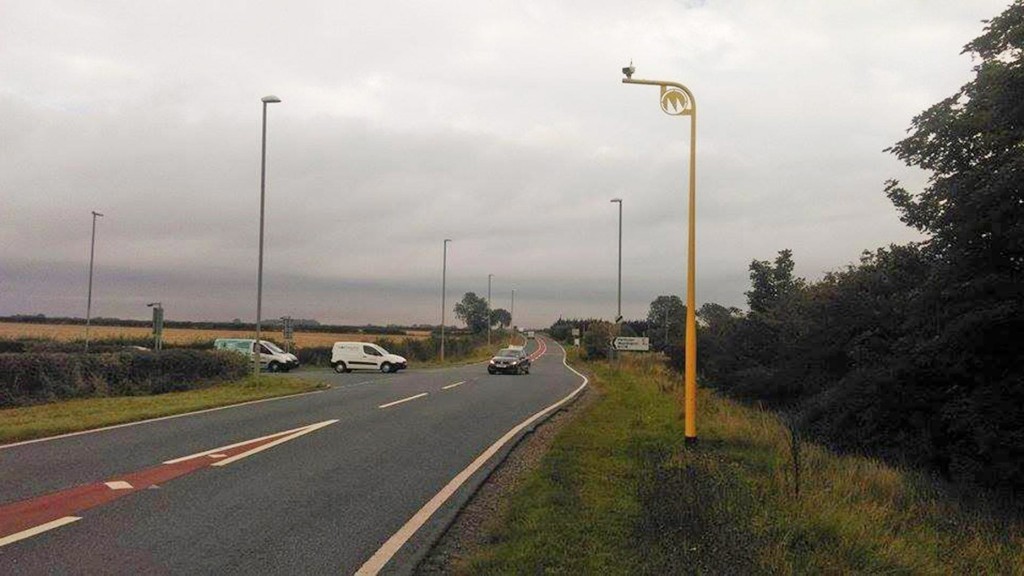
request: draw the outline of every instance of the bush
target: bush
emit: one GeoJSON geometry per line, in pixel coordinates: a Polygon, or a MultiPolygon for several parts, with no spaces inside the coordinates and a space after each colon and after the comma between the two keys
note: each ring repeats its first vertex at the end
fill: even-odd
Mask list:
{"type": "Polygon", "coordinates": [[[610,323],[606,322],[593,322],[588,328],[582,339],[582,345],[587,359],[598,359],[607,358],[613,337],[614,326],[610,323]]]}
{"type": "Polygon", "coordinates": [[[0,354],[0,408],[92,396],[112,396],[158,394],[200,387],[220,380],[237,379],[247,374],[250,366],[246,357],[237,353],[224,351],[165,350],[158,352],[147,351],[112,353],[8,353],[0,354]]]}

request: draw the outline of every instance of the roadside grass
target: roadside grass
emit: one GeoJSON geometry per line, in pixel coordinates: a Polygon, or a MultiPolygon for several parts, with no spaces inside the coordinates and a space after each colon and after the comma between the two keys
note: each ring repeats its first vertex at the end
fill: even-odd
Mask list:
{"type": "Polygon", "coordinates": [[[1024,524],[1012,504],[970,494],[921,473],[896,468],[868,458],[838,455],[806,441],[795,451],[789,431],[776,414],[735,403],[708,390],[700,390],[700,442],[694,449],[682,446],[681,393],[677,381],[654,356],[625,356],[617,370],[606,362],[582,364],[594,372],[592,383],[599,397],[581,415],[562,430],[538,469],[530,473],[489,527],[488,544],[453,567],[458,574],[585,573],[617,574],[730,573],[815,574],[821,573],[950,574],[1024,574],[1024,524]],[[796,496],[793,454],[800,455],[800,494],[796,496]]]}
{"type": "Polygon", "coordinates": [[[49,436],[223,406],[255,400],[301,393],[324,388],[323,384],[303,379],[271,376],[262,376],[257,380],[250,376],[241,380],[188,391],[144,396],[87,398],[0,410],[0,444],[49,436]]]}

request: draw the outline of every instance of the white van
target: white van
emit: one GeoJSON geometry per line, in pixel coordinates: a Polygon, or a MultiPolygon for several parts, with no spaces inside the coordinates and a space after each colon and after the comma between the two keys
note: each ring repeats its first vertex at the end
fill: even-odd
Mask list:
{"type": "MultiPolygon", "coordinates": [[[[260,353],[260,359],[261,367],[271,372],[286,372],[299,366],[299,362],[296,356],[285,352],[271,342],[261,340],[260,353]]],[[[256,345],[255,339],[221,338],[214,341],[214,348],[220,350],[231,350],[246,355],[250,360],[256,345]]]]}
{"type": "Polygon", "coordinates": [[[337,342],[333,344],[331,364],[335,371],[339,373],[349,372],[355,369],[370,369],[379,370],[384,373],[393,372],[407,368],[407,360],[403,357],[392,354],[376,344],[363,342],[337,342]]]}

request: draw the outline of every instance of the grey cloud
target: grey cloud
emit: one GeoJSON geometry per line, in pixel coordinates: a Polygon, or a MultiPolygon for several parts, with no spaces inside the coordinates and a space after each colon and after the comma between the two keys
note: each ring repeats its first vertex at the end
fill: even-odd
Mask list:
{"type": "Polygon", "coordinates": [[[437,322],[442,238],[451,237],[449,299],[469,290],[485,293],[487,273],[496,273],[496,305],[514,286],[522,322],[541,326],[560,316],[613,314],[617,215],[609,197],[625,198],[624,307],[627,317],[642,317],[655,295],[684,291],[687,121],[661,115],[656,87],[621,86],[617,69],[634,57],[639,75],[683,80],[696,91],[699,104],[699,300],[743,305],[748,262],[793,247],[799,273],[811,278],[855,260],[862,249],[915,239],[880,192],[884,179],[896,176],[918,187],[928,175],[904,168],[881,150],[899,139],[912,116],[967,81],[971,62],[957,53],[1003,2],[902,2],[898,6],[726,1],[559,4],[546,2],[336,3],[307,1],[282,6],[229,3],[10,3],[0,19],[0,137],[0,312],[84,313],[90,210],[104,211],[98,234],[97,314],[144,317],[139,301],[176,298],[168,317],[230,319],[254,314],[259,170],[260,95],[275,93],[285,101],[269,108],[266,310],[270,315],[287,313],[338,322],[437,322]]]}

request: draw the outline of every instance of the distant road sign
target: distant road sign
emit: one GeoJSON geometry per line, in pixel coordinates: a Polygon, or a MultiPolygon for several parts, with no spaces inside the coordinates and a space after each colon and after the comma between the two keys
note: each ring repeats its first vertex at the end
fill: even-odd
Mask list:
{"type": "Polygon", "coordinates": [[[572,328],[572,336],[576,337],[580,336],[580,329],[578,328],[572,328]]]}
{"type": "Polygon", "coordinates": [[[614,349],[622,351],[649,351],[650,347],[649,342],[649,338],[645,337],[616,337],[613,343],[614,349]]]}

